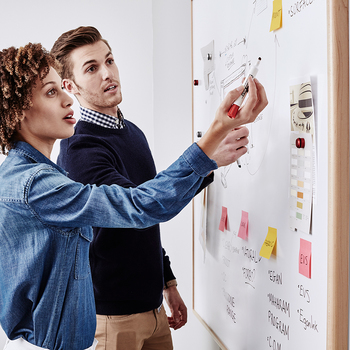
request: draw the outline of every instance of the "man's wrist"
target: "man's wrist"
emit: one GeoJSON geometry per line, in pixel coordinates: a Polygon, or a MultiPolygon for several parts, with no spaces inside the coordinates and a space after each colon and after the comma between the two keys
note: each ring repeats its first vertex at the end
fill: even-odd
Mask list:
{"type": "Polygon", "coordinates": [[[174,280],[167,281],[164,286],[164,289],[167,289],[174,286],[176,287],[177,286],[177,282],[176,279],[172,279],[174,280]]]}

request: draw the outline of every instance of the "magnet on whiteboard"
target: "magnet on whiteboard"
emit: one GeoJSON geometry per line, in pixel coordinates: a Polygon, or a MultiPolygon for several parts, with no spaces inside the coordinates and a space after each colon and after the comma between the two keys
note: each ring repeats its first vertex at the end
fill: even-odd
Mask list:
{"type": "Polygon", "coordinates": [[[201,131],[197,131],[197,136],[198,138],[202,137],[202,132],[201,131]]]}
{"type": "Polygon", "coordinates": [[[199,80],[194,80],[194,86],[198,86],[199,84],[199,80]]]}
{"type": "Polygon", "coordinates": [[[201,48],[201,53],[204,65],[204,81],[205,89],[208,90],[209,88],[209,74],[213,72],[215,67],[214,66],[214,55],[213,57],[214,49],[214,41],[212,40],[209,44],[201,48]]]}
{"type": "Polygon", "coordinates": [[[303,138],[297,138],[296,141],[296,147],[299,148],[305,148],[305,139],[303,138]]]}

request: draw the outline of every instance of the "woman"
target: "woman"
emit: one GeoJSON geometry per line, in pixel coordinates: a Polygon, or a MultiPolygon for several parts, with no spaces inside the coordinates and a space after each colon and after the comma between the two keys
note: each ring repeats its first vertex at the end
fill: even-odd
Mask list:
{"type": "Polygon", "coordinates": [[[81,350],[94,348],[95,314],[92,285],[88,261],[88,250],[92,235],[91,226],[110,227],[131,227],[144,228],[172,218],[192,199],[205,176],[219,165],[227,165],[245,153],[246,136],[238,140],[230,131],[240,125],[254,120],[268,102],[262,84],[250,80],[250,96],[245,105],[233,121],[226,116],[231,103],[243,92],[241,88],[230,93],[218,110],[214,121],[209,130],[199,142],[190,146],[176,162],[154,179],[136,188],[124,189],[117,186],[84,186],[69,179],[63,170],[49,160],[54,141],[72,136],[75,122],[71,108],[73,101],[61,88],[61,81],[57,72],[59,65],[39,44],[29,44],[22,48],[10,48],[0,52],[0,143],[3,154],[8,152],[8,156],[0,168],[0,323],[9,339],[5,349],[52,349],[81,350]],[[234,152],[228,152],[230,147],[234,148],[234,152]]]}

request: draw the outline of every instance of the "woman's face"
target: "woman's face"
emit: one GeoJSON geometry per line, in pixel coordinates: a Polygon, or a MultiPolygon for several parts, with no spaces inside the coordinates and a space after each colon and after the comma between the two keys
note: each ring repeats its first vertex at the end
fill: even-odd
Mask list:
{"type": "Polygon", "coordinates": [[[18,131],[19,139],[26,141],[45,155],[50,155],[54,142],[58,139],[63,139],[72,136],[74,132],[74,125],[76,121],[73,117],[74,111],[70,108],[73,103],[73,99],[65,92],[61,89],[61,79],[53,67],[51,67],[49,72],[42,82],[38,79],[37,84],[33,91],[32,101],[33,105],[29,110],[24,110],[24,118],[21,123],[21,129],[18,131]]]}

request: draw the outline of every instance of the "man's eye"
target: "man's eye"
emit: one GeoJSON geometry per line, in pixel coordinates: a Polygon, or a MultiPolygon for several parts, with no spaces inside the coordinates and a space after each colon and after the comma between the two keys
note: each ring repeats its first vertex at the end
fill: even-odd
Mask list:
{"type": "Polygon", "coordinates": [[[96,69],[94,68],[96,67],[92,66],[88,68],[87,71],[88,72],[92,72],[96,69]]]}

